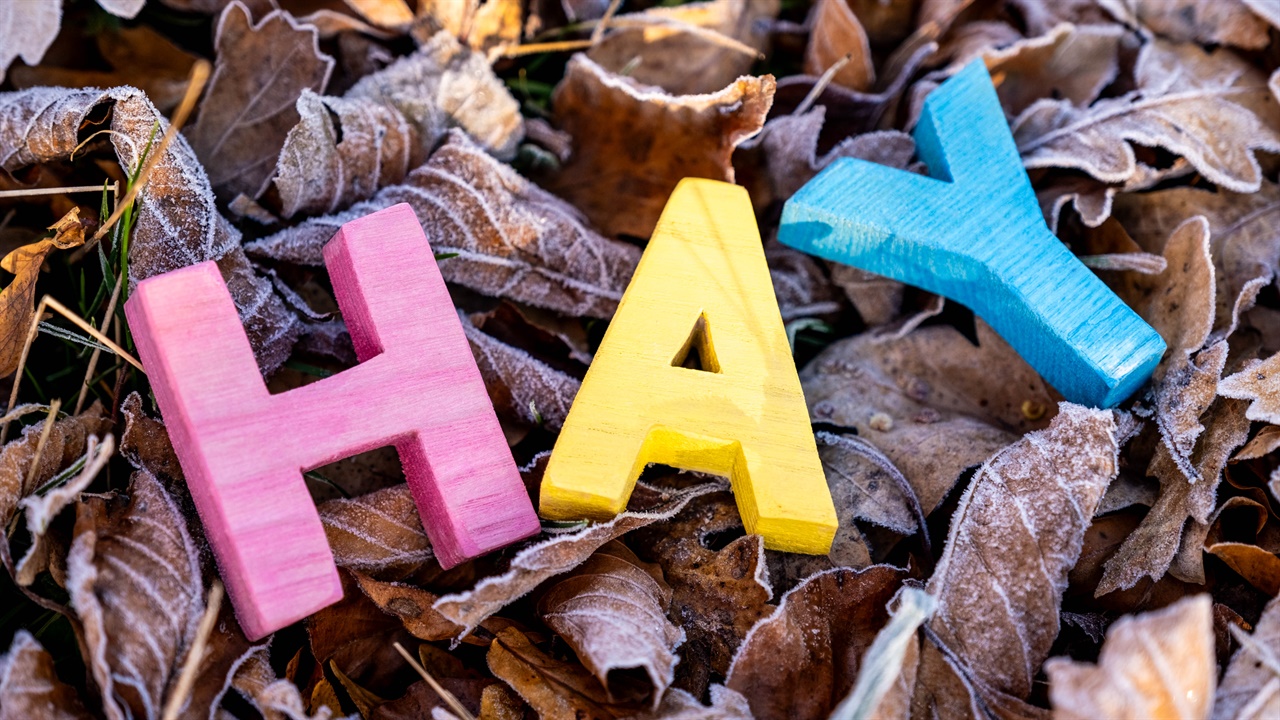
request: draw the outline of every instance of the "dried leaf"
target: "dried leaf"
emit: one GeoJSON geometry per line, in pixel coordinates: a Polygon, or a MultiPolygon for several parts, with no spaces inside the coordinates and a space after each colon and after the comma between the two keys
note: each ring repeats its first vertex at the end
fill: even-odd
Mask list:
{"type": "Polygon", "coordinates": [[[80,470],[55,487],[44,486],[35,494],[22,498],[18,505],[25,511],[26,526],[31,536],[31,544],[16,566],[17,572],[14,578],[19,586],[29,586],[34,582],[38,574],[49,568],[50,547],[46,535],[54,519],[83,492],[105,466],[115,450],[114,437],[108,433],[100,443],[93,435],[88,438],[86,454],[76,463],[82,466],[80,470]]]}
{"type": "MultiPolygon", "coordinates": [[[[285,361],[300,329],[297,319],[273,293],[270,283],[256,274],[240,249],[240,234],[218,212],[205,172],[184,139],[179,136],[169,145],[164,156],[156,162],[149,181],[135,202],[135,222],[129,246],[130,283],[206,260],[216,260],[242,319],[261,370],[269,374],[285,361]]],[[[150,140],[162,134],[168,123],[141,92],[128,86],[103,91],[38,88],[0,95],[0,168],[11,172],[28,166],[68,158],[79,143],[79,130],[90,116],[98,117],[110,109],[112,142],[121,166],[131,172],[140,167],[150,140]]]]}
{"type": "Polygon", "coordinates": [[[664,697],[661,705],[652,713],[645,713],[635,716],[634,720],[753,720],[748,702],[742,695],[721,685],[712,685],[709,690],[711,706],[703,706],[698,699],[686,691],[676,688],[670,689],[664,697]]]}
{"type": "Polygon", "coordinates": [[[329,720],[333,714],[328,708],[320,707],[313,713],[309,713],[296,685],[288,680],[277,678],[270,662],[268,649],[264,646],[257,649],[246,657],[239,667],[230,685],[255,708],[267,720],[329,720]]]}
{"type": "Polygon", "coordinates": [[[417,638],[430,641],[446,640],[456,636],[461,628],[442,616],[431,607],[439,596],[426,590],[402,583],[378,581],[357,571],[352,571],[353,576],[366,596],[382,610],[401,619],[405,628],[417,638]]]}
{"type": "MultiPolygon", "coordinates": [[[[82,414],[55,421],[38,456],[38,466],[33,469],[31,464],[37,460],[37,451],[47,420],[24,427],[21,437],[8,442],[0,453],[0,525],[7,526],[17,512],[23,499],[31,495],[61,471],[86,453],[90,437],[110,433],[111,423],[100,404],[96,403],[82,414]]],[[[7,549],[7,533],[6,539],[0,541],[7,549]]]]}
{"type": "Polygon", "coordinates": [[[604,689],[596,678],[581,665],[561,661],[542,652],[522,633],[514,628],[507,628],[500,631],[489,649],[487,657],[490,672],[513,688],[541,718],[618,718],[633,716],[641,709],[646,693],[637,690],[623,695],[617,687],[612,694],[604,689]]]}
{"type": "Polygon", "coordinates": [[[558,125],[573,137],[573,155],[551,182],[551,189],[585,213],[608,236],[623,234],[648,239],[674,186],[684,177],[701,177],[732,182],[735,178],[731,160],[734,148],[761,129],[772,102],[775,85],[774,76],[744,77],[713,94],[674,96],[608,72],[581,53],[570,59],[566,72],[552,99],[558,125]],[[628,212],[618,213],[619,197],[627,198],[628,212]]]}
{"type": "Polygon", "coordinates": [[[117,496],[95,496],[84,499],[78,507],[75,535],[67,560],[68,586],[71,602],[83,626],[84,643],[89,653],[85,659],[100,691],[103,710],[110,719],[158,717],[196,630],[205,605],[199,555],[178,506],[153,476],[141,470],[132,477],[128,499],[117,496]]]}
{"type": "Polygon", "coordinates": [[[815,437],[819,447],[819,454],[836,507],[841,528],[850,527],[855,519],[865,520],[905,535],[910,535],[924,529],[924,514],[911,486],[892,462],[872,444],[857,436],[818,432],[815,437]]]}
{"type": "Polygon", "coordinates": [[[1099,0],[1098,4],[1119,20],[1133,26],[1144,27],[1172,41],[1193,41],[1208,45],[1225,44],[1241,48],[1256,50],[1266,47],[1269,41],[1267,22],[1250,10],[1242,0],[1099,0]]]}
{"type": "Polygon", "coordinates": [[[800,376],[813,421],[856,428],[859,435],[884,453],[909,481],[926,515],[938,505],[964,470],[977,465],[1030,429],[1043,427],[1055,406],[1045,382],[1000,338],[981,321],[977,322],[978,347],[948,325],[919,328],[900,337],[882,337],[868,333],[833,344],[803,370],[800,376]]]}
{"type": "Polygon", "coordinates": [[[1228,665],[1214,699],[1212,720],[1262,720],[1280,713],[1280,663],[1275,662],[1274,649],[1280,645],[1280,599],[1272,598],[1265,607],[1248,644],[1242,643],[1228,665]],[[1270,649],[1272,657],[1262,657],[1270,649]]]}
{"type": "Polygon", "coordinates": [[[1137,717],[1206,720],[1212,707],[1217,670],[1214,647],[1211,601],[1208,595],[1198,595],[1180,601],[1162,610],[1121,618],[1108,628],[1097,664],[1076,662],[1066,658],[1053,658],[1045,663],[1055,718],[1066,720],[1118,720],[1137,717]]]}
{"type": "Polygon", "coordinates": [[[745,695],[755,716],[762,720],[794,718],[825,718],[854,685],[863,655],[878,631],[890,619],[886,605],[904,579],[904,571],[882,564],[857,571],[839,567],[813,576],[785,595],[773,615],[760,621],[747,636],[728,673],[726,686],[745,695]]]}
{"type": "Polygon", "coordinates": [[[254,24],[248,8],[238,0],[227,5],[219,20],[215,40],[217,60],[196,122],[186,133],[193,149],[203,162],[213,188],[226,200],[242,194],[255,199],[267,189],[277,157],[289,131],[300,120],[295,104],[304,89],[322,92],[335,62],[319,50],[315,26],[301,25],[286,11],[273,11],[254,24]]]}
{"type": "Polygon", "coordinates": [[[890,622],[878,632],[875,639],[863,656],[856,684],[850,693],[832,712],[830,720],[853,720],[857,718],[900,718],[904,720],[909,716],[911,693],[914,686],[919,657],[919,641],[917,629],[936,612],[936,600],[918,587],[905,586],[896,598],[897,608],[893,610],[890,622]]]}
{"type": "MultiPolygon", "coordinates": [[[[1065,22],[1043,35],[1020,40],[1005,48],[984,48],[982,54],[993,79],[998,78],[997,93],[1008,116],[1016,117],[1037,100],[1044,97],[1065,99],[1078,107],[1086,107],[1095,101],[1103,89],[1115,80],[1119,72],[1119,54],[1124,31],[1116,25],[1084,25],[1077,27],[1065,22]]],[[[970,59],[961,54],[952,61],[951,69],[956,72],[970,59]]]]}
{"type": "Polygon", "coordinates": [[[582,563],[604,544],[628,532],[674,516],[696,497],[723,489],[721,483],[709,483],[672,493],[660,504],[646,512],[628,511],[620,514],[609,522],[592,525],[576,532],[556,535],[522,550],[512,558],[509,569],[502,574],[484,578],[471,590],[441,597],[433,607],[445,617],[463,627],[467,635],[485,619],[550,578],[573,569],[582,563]]]}
{"type": "Polygon", "coordinates": [[[531,425],[544,424],[550,430],[557,431],[561,428],[582,381],[547,365],[523,350],[505,343],[478,329],[465,314],[460,313],[462,324],[491,400],[500,415],[514,418],[531,425]]]}
{"type": "Polygon", "coordinates": [[[121,436],[120,452],[137,470],[145,470],[170,485],[184,479],[183,471],[163,423],[146,415],[143,410],[141,397],[136,391],[125,398],[120,410],[125,420],[125,428],[121,436]]]}
{"type": "Polygon", "coordinates": [[[16,372],[29,330],[35,318],[36,283],[46,257],[55,250],[76,247],[84,244],[84,229],[78,220],[79,208],[73,208],[68,214],[48,229],[57,229],[56,236],[17,248],[0,259],[0,268],[16,276],[0,292],[0,377],[5,377],[16,372]],[[65,231],[59,226],[69,222],[71,231],[65,231]]]}
{"type": "Polygon", "coordinates": [[[0,657],[0,716],[8,720],[18,720],[22,718],[40,718],[46,720],[87,720],[93,717],[84,707],[74,688],[63,683],[56,674],[52,657],[26,629],[19,629],[15,634],[8,653],[0,657]]]}
{"type": "Polygon", "coordinates": [[[296,108],[302,120],[289,131],[276,167],[275,184],[280,194],[281,212],[286,219],[297,214],[332,213],[371,196],[379,189],[402,182],[409,170],[420,165],[451,127],[461,127],[483,149],[502,159],[511,159],[524,133],[518,104],[493,73],[484,57],[461,46],[451,34],[441,31],[413,54],[361,79],[341,98],[321,96],[304,89],[296,108]]]}
{"type": "Polygon", "coordinates": [[[588,228],[573,208],[524,179],[480,149],[459,130],[451,130],[445,142],[424,165],[411,172],[404,184],[386,187],[370,200],[358,203],[341,214],[312,219],[246,246],[252,254],[290,262],[319,266],[323,264],[322,248],[345,222],[404,201],[413,207],[435,252],[451,256],[439,262],[444,279],[494,296],[504,297],[575,316],[610,317],[641,255],[632,245],[605,239],[588,228]]]}
{"type": "Polygon", "coordinates": [[[812,28],[805,54],[804,72],[813,75],[821,75],[840,60],[845,63],[832,77],[832,81],[855,91],[868,91],[875,82],[875,69],[868,37],[861,23],[847,0],[819,0],[814,7],[810,21],[812,28]]]}
{"type": "Polygon", "coordinates": [[[59,33],[62,18],[61,3],[53,2],[7,2],[0,5],[0,82],[4,81],[5,73],[15,58],[21,57],[29,66],[38,64],[59,33]]]}
{"type": "Polygon", "coordinates": [[[1135,71],[1138,89],[1122,97],[1102,99],[1083,111],[1064,99],[1041,99],[1030,106],[1011,124],[1015,140],[1028,168],[1069,168],[1081,170],[1106,183],[1125,183],[1141,172],[1131,143],[1162,148],[1186,159],[1211,182],[1237,192],[1255,192],[1260,186],[1262,175],[1254,150],[1280,151],[1280,135],[1254,112],[1274,113],[1275,102],[1259,72],[1223,48],[1211,54],[1191,45],[1172,46],[1155,40],[1142,48],[1135,71]]]}
{"type": "Polygon", "coordinates": [[[779,13],[780,0],[705,0],[674,6],[655,6],[639,12],[615,16],[609,23],[610,32],[587,51],[587,56],[608,72],[626,74],[638,83],[656,86],[675,96],[715,92],[749,72],[754,61],[769,45],[769,26],[779,13]]]}
{"type": "Polygon", "coordinates": [[[403,484],[348,499],[334,499],[321,504],[318,509],[337,566],[362,571],[380,580],[403,579],[432,560],[434,556],[408,486],[403,484]]]}
{"type": "Polygon", "coordinates": [[[1217,392],[1226,397],[1251,401],[1245,415],[1248,419],[1276,424],[1280,423],[1280,353],[1262,361],[1253,361],[1242,370],[1221,380],[1217,386],[1217,392]]]}
{"type": "Polygon", "coordinates": [[[913,703],[913,716],[932,706],[939,717],[963,716],[984,703],[993,706],[1029,696],[1037,669],[1047,656],[1059,630],[1059,608],[1069,572],[1078,560],[1086,531],[1105,490],[1117,473],[1119,448],[1114,413],[1063,403],[1049,428],[1030,434],[989,459],[975,476],[956,510],[946,548],[926,589],[939,601],[937,613],[927,626],[935,641],[924,644],[913,703]]]}
{"type": "Polygon", "coordinates": [[[614,541],[613,548],[607,545],[571,572],[561,576],[548,586],[538,605],[542,620],[569,644],[585,667],[607,688],[612,670],[643,669],[653,688],[652,708],[656,709],[673,680],[677,658],[675,651],[685,639],[684,633],[667,619],[667,609],[672,597],[671,588],[640,566],[640,561],[624,547],[614,541]]]}

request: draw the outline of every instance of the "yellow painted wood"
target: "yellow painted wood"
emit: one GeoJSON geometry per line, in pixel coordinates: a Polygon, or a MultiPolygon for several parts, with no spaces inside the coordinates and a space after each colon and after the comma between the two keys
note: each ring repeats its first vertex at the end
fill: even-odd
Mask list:
{"type": "Polygon", "coordinates": [[[828,553],[837,528],[837,519],[818,454],[800,384],[778,307],[748,195],[742,187],[716,181],[686,178],[674,191],[586,376],[557,441],[542,482],[539,512],[548,519],[607,519],[622,511],[642,470],[650,462],[730,477],[746,531],[763,535],[767,548],[818,554],[828,553]],[[688,353],[696,348],[704,370],[682,367],[688,353]]]}

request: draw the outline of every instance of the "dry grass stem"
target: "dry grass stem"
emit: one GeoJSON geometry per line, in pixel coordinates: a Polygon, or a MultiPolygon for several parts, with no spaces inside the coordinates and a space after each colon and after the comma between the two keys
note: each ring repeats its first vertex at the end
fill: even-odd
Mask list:
{"type": "Polygon", "coordinates": [[[395,648],[414,669],[428,684],[435,693],[445,701],[455,715],[464,720],[475,720],[475,718],[469,711],[455,696],[436,681],[417,660],[412,657],[399,642],[393,644],[395,648]]]}
{"type": "Polygon", "coordinates": [[[605,12],[594,29],[591,35],[590,40],[592,44],[598,43],[602,38],[610,22],[620,7],[622,0],[611,0],[605,12]]]}
{"type": "Polygon", "coordinates": [[[32,487],[37,473],[41,457],[53,426],[57,419],[57,414],[60,407],[60,400],[55,400],[50,404],[47,416],[38,441],[28,473],[25,486],[32,487]]]}
{"type": "MultiPolygon", "coordinates": [[[[25,197],[87,192],[101,192],[104,188],[100,185],[86,185],[82,186],[59,187],[53,188],[38,188],[24,189],[0,191],[0,199],[18,198],[25,197]]],[[[117,183],[111,182],[108,187],[113,187],[117,183]]]]}
{"type": "MultiPolygon", "coordinates": [[[[88,364],[84,378],[73,414],[79,414],[85,402],[91,381],[101,354],[101,348],[94,348],[88,364]]],[[[123,271],[118,277],[107,307],[102,324],[103,333],[110,331],[116,308],[124,281],[123,271]]]]}
{"type": "Polygon", "coordinates": [[[590,40],[570,40],[530,44],[508,47],[501,50],[500,57],[512,58],[534,54],[578,50],[589,48],[594,42],[590,40]]]}
{"type": "Polygon", "coordinates": [[[852,60],[852,53],[848,53],[831,65],[821,76],[793,112],[796,117],[806,113],[830,84],[838,72],[852,60]]]}
{"type": "Polygon", "coordinates": [[[189,650],[177,682],[165,705],[161,720],[176,720],[195,682],[197,671],[205,653],[206,647],[221,608],[224,591],[221,581],[215,578],[209,591],[205,611],[202,617],[194,640],[189,650]]]}

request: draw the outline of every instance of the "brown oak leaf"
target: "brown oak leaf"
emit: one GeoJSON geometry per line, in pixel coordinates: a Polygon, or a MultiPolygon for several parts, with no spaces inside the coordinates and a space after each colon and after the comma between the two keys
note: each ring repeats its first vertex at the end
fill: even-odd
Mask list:
{"type": "Polygon", "coordinates": [[[1164,609],[1122,618],[1110,626],[1096,664],[1078,662],[1065,658],[1053,658],[1044,663],[1050,684],[1049,693],[1055,717],[1065,720],[1123,720],[1129,718],[1177,718],[1181,720],[1207,720],[1213,704],[1217,667],[1215,657],[1211,601],[1208,595],[1196,595],[1182,600],[1164,609]]]}
{"type": "Polygon", "coordinates": [[[1251,635],[1236,652],[1227,667],[1214,698],[1212,720],[1263,720],[1280,713],[1280,665],[1274,649],[1280,646],[1280,598],[1272,598],[1265,607],[1251,635]]]}
{"type": "Polygon", "coordinates": [[[494,675],[508,684],[542,718],[596,718],[603,719],[631,717],[647,707],[648,688],[640,684],[625,684],[625,677],[610,690],[606,690],[592,673],[580,664],[561,660],[547,654],[534,645],[525,634],[514,628],[505,628],[498,633],[487,654],[488,667],[494,675]]]}
{"type": "Polygon", "coordinates": [[[550,183],[550,188],[585,213],[606,234],[648,238],[677,182],[686,177],[700,177],[734,182],[733,149],[760,130],[774,98],[774,76],[741,77],[727,87],[711,94],[674,96],[607,71],[581,53],[570,59],[565,76],[552,95],[557,125],[572,137],[572,156],[550,183]],[[627,212],[618,212],[618,198],[626,198],[627,212]]]}
{"type": "Polygon", "coordinates": [[[1059,608],[1069,572],[1081,553],[1084,535],[1107,486],[1117,473],[1119,448],[1114,413],[1063,403],[1049,428],[1032,433],[988,459],[975,476],[957,508],[944,552],[926,588],[938,601],[937,612],[928,624],[913,701],[913,716],[927,716],[929,707],[941,717],[975,714],[981,705],[996,706],[1027,698],[1041,663],[1046,659],[1059,629],[1059,608]]]}
{"type": "Polygon", "coordinates": [[[887,604],[904,580],[905,571],[885,565],[876,565],[860,570],[836,568],[814,575],[786,594],[772,615],[755,624],[744,641],[727,675],[726,686],[746,696],[755,717],[762,720],[815,719],[825,718],[854,685],[863,655],[879,630],[889,619],[887,604]]]}
{"type": "Polygon", "coordinates": [[[285,261],[318,266],[323,264],[322,248],[345,222],[404,201],[413,207],[435,252],[449,255],[439,263],[444,279],[496,297],[504,297],[576,316],[611,317],[641,254],[635,246],[601,237],[585,224],[576,210],[518,175],[513,169],[489,156],[462,132],[454,128],[426,164],[412,171],[401,185],[394,185],[336,215],[308,219],[303,223],[247,245],[249,253],[285,261]]]}
{"type": "Polygon", "coordinates": [[[667,611],[672,599],[672,591],[662,578],[661,572],[644,567],[639,559],[621,543],[612,540],[579,566],[549,583],[538,602],[539,613],[543,621],[569,644],[583,664],[607,689],[610,685],[610,673],[615,670],[642,669],[652,686],[652,707],[656,710],[673,679],[677,658],[675,651],[685,639],[685,633],[668,620],[667,611]]]}
{"type": "Polygon", "coordinates": [[[1098,5],[1105,9],[1117,19],[1132,26],[1145,27],[1161,36],[1174,41],[1194,41],[1207,45],[1223,44],[1254,50],[1266,47],[1269,41],[1267,22],[1253,11],[1241,0],[1099,0],[1098,5]]]}
{"type": "Polygon", "coordinates": [[[229,200],[241,193],[253,199],[265,192],[287,133],[300,120],[295,104],[304,89],[320,92],[328,81],[335,61],[319,50],[316,27],[298,23],[287,11],[274,10],[254,23],[248,8],[238,0],[227,5],[219,20],[214,41],[218,58],[202,101],[199,117],[186,134],[219,196],[229,200]]]}
{"type": "Polygon", "coordinates": [[[1080,170],[1106,183],[1124,183],[1142,172],[1131,143],[1160,147],[1186,160],[1209,181],[1236,192],[1255,192],[1263,179],[1254,150],[1280,151],[1280,134],[1263,119],[1275,112],[1275,103],[1260,72],[1224,48],[1211,54],[1193,45],[1173,45],[1154,40],[1141,49],[1135,70],[1137,89],[1121,97],[1103,99],[1082,110],[1065,99],[1038,99],[1011,124],[1014,137],[1027,168],[1070,168],[1080,170]]]}
{"type": "Polygon", "coordinates": [[[1280,354],[1275,354],[1263,361],[1254,361],[1238,372],[1222,379],[1217,385],[1216,391],[1223,396],[1249,401],[1246,417],[1251,420],[1280,424],[1280,354]]]}
{"type": "Polygon", "coordinates": [[[74,688],[62,682],[56,674],[52,657],[26,629],[19,629],[15,635],[7,653],[0,657],[0,716],[10,720],[22,718],[40,718],[48,720],[87,720],[93,717],[85,708],[74,688]]]}

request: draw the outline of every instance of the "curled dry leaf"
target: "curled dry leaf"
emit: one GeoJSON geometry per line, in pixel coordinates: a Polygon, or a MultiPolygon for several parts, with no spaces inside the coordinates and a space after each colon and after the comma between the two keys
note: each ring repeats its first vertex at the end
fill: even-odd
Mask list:
{"type": "Polygon", "coordinates": [[[120,409],[125,421],[125,428],[121,436],[120,452],[136,469],[148,471],[169,485],[184,479],[184,474],[165,427],[161,421],[150,417],[143,411],[141,395],[133,391],[125,400],[120,409]]]}
{"type": "Polygon", "coordinates": [[[567,416],[571,404],[581,384],[579,380],[550,366],[521,349],[507,344],[478,329],[465,314],[460,313],[462,324],[491,400],[500,415],[531,425],[544,423],[549,430],[559,430],[567,416]]]}
{"type": "Polygon", "coordinates": [[[443,617],[431,607],[439,596],[424,589],[403,583],[379,581],[353,570],[352,575],[365,595],[376,604],[378,608],[401,619],[406,630],[419,639],[431,641],[446,640],[456,636],[461,628],[443,617]]]}
{"type": "Polygon", "coordinates": [[[855,684],[863,654],[889,618],[887,603],[900,586],[906,572],[883,564],[859,570],[836,568],[814,575],[786,594],[773,614],[753,627],[736,655],[725,684],[746,697],[756,719],[824,719],[855,684]]]}
{"type": "Polygon", "coordinates": [[[1280,647],[1280,598],[1273,598],[1266,606],[1250,637],[1243,641],[1228,665],[1214,699],[1212,720],[1262,720],[1280,713],[1280,663],[1276,657],[1275,648],[1280,647]]]}
{"type": "Polygon", "coordinates": [[[205,604],[199,554],[188,531],[185,517],[155,477],[141,470],[132,479],[127,500],[119,495],[86,497],[78,506],[74,538],[67,559],[67,587],[72,605],[83,627],[83,642],[88,652],[85,660],[100,691],[103,711],[110,720],[158,717],[196,632],[205,604]]]}
{"type": "Polygon", "coordinates": [[[555,579],[546,589],[538,604],[542,620],[569,644],[585,667],[608,689],[610,673],[615,670],[643,669],[652,686],[652,707],[656,710],[673,679],[678,658],[674,652],[685,639],[684,633],[667,619],[667,610],[672,598],[672,590],[661,578],[661,572],[652,573],[624,546],[613,540],[572,571],[555,579]]]}
{"type": "Polygon", "coordinates": [[[698,698],[683,690],[676,688],[670,689],[664,697],[661,705],[653,712],[636,715],[633,720],[753,720],[749,704],[742,695],[721,685],[711,685],[709,691],[711,705],[707,706],[702,705],[698,698]]]}
{"type": "Polygon", "coordinates": [[[49,229],[57,230],[54,236],[15,249],[0,259],[0,268],[16,276],[0,292],[0,378],[14,373],[17,368],[29,330],[35,318],[36,282],[45,259],[51,252],[84,245],[84,228],[79,219],[79,208],[75,207],[49,229]]]}
{"type": "Polygon", "coordinates": [[[578,664],[559,660],[541,651],[521,632],[514,628],[506,628],[498,632],[487,654],[488,667],[494,675],[508,684],[542,718],[620,718],[633,716],[646,707],[647,688],[614,686],[612,692],[605,689],[590,671],[578,664]]]}
{"type": "MultiPolygon", "coordinates": [[[[1115,80],[1119,72],[1119,53],[1125,32],[1116,25],[1084,25],[1077,27],[1064,22],[1046,34],[1021,40],[1005,48],[988,48],[981,51],[990,73],[1000,80],[995,88],[1007,115],[1015,118],[1040,97],[1063,98],[1078,107],[1086,107],[1095,101],[1103,89],[1115,80]]],[[[951,67],[957,72],[969,58],[957,57],[951,67]]]]}
{"type": "Polygon", "coordinates": [[[381,580],[395,580],[407,577],[435,558],[408,486],[402,484],[353,498],[334,499],[321,504],[318,509],[337,566],[361,571],[381,580]]]}
{"type": "Polygon", "coordinates": [[[811,26],[809,41],[805,53],[804,72],[811,75],[821,75],[838,62],[845,63],[832,77],[832,81],[855,91],[868,91],[876,80],[874,63],[867,34],[847,0],[818,0],[813,9],[809,22],[811,26]]]}
{"type": "Polygon", "coordinates": [[[611,317],[642,253],[632,245],[604,238],[590,229],[573,208],[523,178],[475,145],[465,134],[455,129],[425,164],[411,172],[403,184],[386,187],[374,197],[336,215],[312,219],[245,246],[251,254],[320,267],[323,263],[322,248],[344,223],[401,202],[412,205],[435,252],[451,256],[439,262],[444,279],[493,296],[504,297],[576,316],[611,317]]]}
{"type": "Polygon", "coordinates": [[[241,194],[257,199],[266,189],[287,134],[300,121],[295,105],[304,89],[320,92],[327,82],[335,61],[319,51],[316,27],[300,24],[286,11],[274,10],[254,24],[249,9],[238,0],[226,6],[218,23],[215,40],[217,60],[196,122],[186,133],[196,156],[200,157],[214,189],[227,200],[241,194]]]}
{"type": "Polygon", "coordinates": [[[1217,668],[1215,656],[1211,602],[1208,595],[1198,595],[1181,600],[1162,610],[1121,618],[1108,628],[1097,664],[1076,662],[1066,658],[1053,658],[1045,663],[1055,718],[1066,720],[1121,720],[1129,718],[1174,718],[1180,720],[1207,720],[1213,704],[1217,668]]]}
{"type": "Polygon", "coordinates": [[[15,635],[7,653],[0,657],[0,715],[7,719],[40,718],[47,720],[87,720],[93,717],[84,707],[75,689],[61,681],[56,674],[52,657],[26,629],[19,629],[15,635]]]}
{"type": "Polygon", "coordinates": [[[298,686],[286,679],[278,679],[270,663],[269,649],[263,645],[248,654],[240,664],[230,685],[267,720],[329,720],[333,713],[326,707],[318,707],[313,714],[307,711],[307,705],[301,697],[298,686]]]}
{"type": "Polygon", "coordinates": [[[761,129],[774,97],[774,76],[742,77],[714,94],[674,96],[607,71],[581,53],[570,59],[565,76],[552,95],[557,125],[572,136],[573,151],[569,160],[550,182],[551,189],[585,213],[608,236],[623,234],[648,239],[676,183],[686,177],[699,177],[734,182],[732,159],[734,148],[761,129]],[[627,198],[628,212],[618,212],[618,198],[627,198]]]}
{"type": "Polygon", "coordinates": [[[673,95],[714,93],[749,71],[754,61],[768,47],[770,26],[780,9],[780,0],[706,0],[675,6],[655,6],[639,12],[615,16],[609,23],[610,31],[587,51],[588,57],[608,72],[619,73],[630,67],[626,74],[639,83],[660,87],[673,95]]]}
{"type": "Polygon", "coordinates": [[[629,511],[620,514],[609,522],[591,525],[579,531],[556,535],[522,550],[512,558],[509,569],[502,574],[486,577],[470,590],[441,597],[434,606],[442,615],[464,628],[464,634],[468,634],[485,619],[505,606],[529,592],[547,579],[571,570],[587,560],[600,547],[630,531],[673,517],[695,498],[724,488],[722,483],[709,483],[671,493],[654,507],[645,512],[629,511]]]}
{"type": "Polygon", "coordinates": [[[1144,27],[1165,38],[1175,41],[1194,41],[1208,45],[1226,44],[1245,49],[1257,50],[1267,46],[1269,39],[1267,22],[1249,9],[1242,0],[1099,0],[1098,4],[1120,21],[1133,26],[1144,27]]]}
{"type": "Polygon", "coordinates": [[[1221,380],[1217,386],[1217,392],[1223,396],[1249,401],[1246,417],[1251,420],[1280,424],[1280,354],[1275,354],[1263,361],[1253,361],[1242,370],[1221,380]]]}
{"type": "MultiPolygon", "coordinates": [[[[32,463],[37,460],[37,450],[48,419],[25,427],[20,438],[9,441],[0,452],[0,525],[7,526],[19,509],[22,501],[86,453],[90,437],[104,435],[110,432],[111,423],[100,403],[95,403],[82,414],[55,421],[38,456],[38,465],[33,468],[32,463]]],[[[0,544],[7,554],[7,533],[0,533],[0,544]]]]}
{"type": "Polygon", "coordinates": [[[1254,154],[1255,150],[1280,151],[1280,133],[1260,119],[1275,113],[1275,103],[1260,72],[1224,48],[1210,54],[1193,45],[1172,45],[1155,40],[1142,47],[1135,71],[1138,89],[1121,97],[1102,99],[1083,110],[1064,99],[1038,99],[1011,124],[1014,137],[1027,168],[1076,168],[1106,183],[1125,183],[1142,172],[1131,143],[1159,147],[1185,159],[1211,182],[1237,192],[1256,192],[1263,177],[1254,154]]]}
{"type": "Polygon", "coordinates": [[[306,88],[296,104],[301,121],[288,132],[275,169],[275,186],[279,192],[282,215],[333,213],[359,200],[364,200],[383,187],[402,182],[409,171],[419,166],[451,127],[461,127],[483,149],[502,159],[511,159],[524,132],[518,104],[494,74],[484,57],[464,47],[448,32],[439,32],[413,54],[361,79],[341,98],[317,95],[306,88]]]}
{"type": "Polygon", "coordinates": [[[30,586],[38,574],[49,568],[50,558],[50,547],[46,535],[54,519],[68,506],[74,502],[106,465],[115,450],[114,437],[107,433],[101,441],[93,436],[89,437],[85,455],[62,474],[80,467],[77,473],[68,478],[61,480],[62,484],[51,487],[41,487],[36,493],[23,498],[19,504],[25,512],[26,526],[31,536],[31,544],[17,564],[15,580],[20,586],[30,586]]]}
{"type": "MultiPolygon", "coordinates": [[[[268,374],[284,362],[299,332],[298,321],[273,292],[269,282],[256,274],[240,248],[240,233],[219,214],[205,171],[184,139],[179,136],[169,145],[164,156],[157,160],[149,180],[135,202],[136,218],[129,246],[130,283],[206,260],[216,260],[242,320],[261,369],[268,374]]],[[[79,143],[79,130],[90,116],[100,117],[110,111],[111,140],[121,167],[132,173],[142,166],[151,139],[163,133],[168,124],[142,92],[129,86],[102,90],[40,88],[0,94],[0,168],[11,172],[28,166],[69,158],[79,143]]]]}
{"type": "Polygon", "coordinates": [[[814,435],[819,447],[819,455],[836,505],[841,528],[851,526],[854,520],[861,519],[909,536],[918,530],[926,532],[923,511],[912,487],[893,463],[871,443],[857,436],[819,432],[814,435]]]}
{"type": "Polygon", "coordinates": [[[1049,428],[1032,433],[987,460],[975,476],[956,510],[945,550],[926,588],[938,601],[937,613],[927,625],[931,642],[923,644],[912,714],[926,716],[930,707],[942,718],[981,714],[976,708],[996,706],[1029,696],[1034,678],[1058,634],[1060,602],[1067,585],[1067,574],[1079,558],[1086,530],[1109,483],[1117,475],[1119,447],[1114,413],[1063,403],[1049,428]]]}
{"type": "Polygon", "coordinates": [[[983,322],[977,321],[977,347],[951,326],[922,327],[899,337],[868,333],[835,343],[816,358],[800,374],[813,421],[857,428],[858,435],[882,451],[909,481],[925,514],[932,512],[965,469],[976,466],[1027,431],[1045,425],[1055,406],[1047,386],[1025,362],[983,322]]]}

